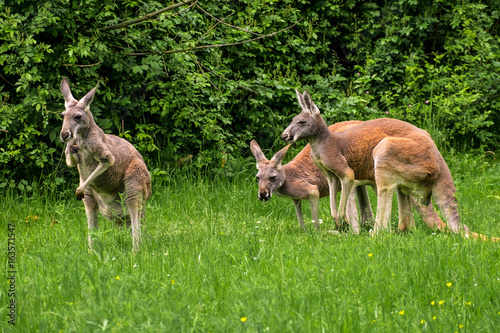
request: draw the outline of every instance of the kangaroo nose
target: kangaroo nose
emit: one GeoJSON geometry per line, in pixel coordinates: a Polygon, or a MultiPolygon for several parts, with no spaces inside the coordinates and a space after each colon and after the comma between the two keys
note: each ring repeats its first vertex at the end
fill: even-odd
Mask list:
{"type": "Polygon", "coordinates": [[[263,191],[259,192],[259,199],[262,201],[266,201],[270,199],[270,196],[268,191],[266,190],[267,191],[263,191]]]}
{"type": "Polygon", "coordinates": [[[283,133],[281,136],[281,138],[285,141],[289,140],[288,139],[288,134],[287,133],[283,133]]]}
{"type": "Polygon", "coordinates": [[[68,132],[61,132],[60,137],[63,142],[67,140],[70,137],[70,133],[68,132]]]}

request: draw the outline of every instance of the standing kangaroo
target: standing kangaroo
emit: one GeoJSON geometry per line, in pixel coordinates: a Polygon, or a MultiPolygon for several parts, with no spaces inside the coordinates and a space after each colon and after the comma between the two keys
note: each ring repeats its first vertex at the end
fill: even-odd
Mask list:
{"type": "MultiPolygon", "coordinates": [[[[98,228],[98,213],[111,220],[115,220],[118,224],[125,217],[127,226],[131,228],[134,252],[138,250],[141,238],[140,221],[144,214],[144,203],[151,195],[151,177],[142,157],[138,151],[127,141],[114,135],[105,134],[97,125],[94,120],[89,108],[98,85],[89,92],[79,101],[72,96],[67,79],[65,77],[61,83],[61,92],[65,100],[65,110],[62,114],[63,118],[63,123],[60,135],[61,140],[66,144],[65,152],[67,165],[71,167],[78,167],[80,178],[80,184],[76,191],[76,197],[83,200],[88,221],[89,232],[98,228]],[[121,203],[122,199],[125,205],[124,210],[121,203]]],[[[90,249],[92,249],[92,240],[90,232],[88,238],[90,249]]]]}
{"type": "Polygon", "coordinates": [[[486,238],[486,236],[473,233],[460,221],[455,194],[456,190],[449,170],[443,158],[427,132],[403,121],[386,118],[370,120],[341,132],[331,133],[307,91],[302,95],[296,91],[302,112],[294,118],[282,135],[282,139],[289,143],[304,138],[309,139],[313,161],[325,174],[329,183],[331,208],[334,218],[338,218],[335,198],[332,194],[337,186],[337,178],[341,183],[340,216],[345,217],[347,197],[354,185],[376,184],[378,197],[377,212],[374,230],[375,234],[382,230],[390,230],[390,218],[393,194],[397,191],[398,198],[400,227],[412,221],[410,195],[420,198],[422,206],[430,206],[432,196],[446,217],[449,229],[456,234],[462,232],[467,236],[486,238]]]}
{"type": "MultiPolygon", "coordinates": [[[[310,145],[306,145],[292,161],[282,166],[281,162],[289,147],[287,146],[274,155],[271,160],[267,160],[256,142],[253,139],[249,147],[256,158],[258,171],[257,178],[259,185],[259,199],[265,201],[269,200],[274,192],[280,196],[292,198],[299,224],[305,229],[301,205],[301,200],[309,200],[313,221],[318,221],[318,209],[319,199],[329,195],[329,188],[327,180],[323,172],[313,163],[310,145]]],[[[412,204],[427,225],[432,228],[442,229],[446,227],[435,211],[431,202],[427,207],[412,198],[412,204]]],[[[362,223],[372,220],[373,214],[365,186],[357,186],[356,190],[362,223]]],[[[351,190],[348,200],[346,211],[347,218],[354,233],[359,233],[359,227],[355,202],[354,194],[351,190]]],[[[329,132],[339,132],[351,127],[362,123],[362,121],[347,121],[328,126],[329,132]]],[[[399,225],[401,230],[412,227],[414,222],[411,214],[407,220],[399,225]]],[[[320,225],[314,224],[317,229],[320,225]]]]}
{"type": "MultiPolygon", "coordinates": [[[[267,160],[256,141],[252,140],[250,147],[257,161],[257,167],[258,171],[257,178],[259,185],[259,199],[265,201],[269,200],[274,192],[279,196],[288,197],[293,200],[298,221],[302,228],[306,228],[303,217],[302,211],[301,200],[308,200],[310,204],[312,217],[316,229],[319,230],[319,224],[318,211],[319,199],[329,195],[328,184],[326,178],[320,169],[314,165],[311,156],[311,149],[309,144],[304,147],[294,159],[287,164],[281,165],[283,159],[290,145],[285,147],[275,154],[271,160],[267,160]]],[[[360,209],[362,223],[373,219],[373,215],[370,204],[367,191],[364,186],[356,187],[356,192],[360,209]]],[[[350,226],[356,234],[359,233],[359,226],[354,191],[349,197],[347,205],[347,216],[350,226]]],[[[329,126],[329,130],[333,132],[340,131],[360,123],[362,121],[346,121],[329,126]]]]}

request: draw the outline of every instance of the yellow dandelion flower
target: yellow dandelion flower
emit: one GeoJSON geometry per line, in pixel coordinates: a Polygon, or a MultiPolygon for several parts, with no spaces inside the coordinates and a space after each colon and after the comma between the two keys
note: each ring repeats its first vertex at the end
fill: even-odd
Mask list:
{"type": "Polygon", "coordinates": [[[470,302],[466,302],[466,305],[471,305],[471,302],[469,301],[470,302]]]}
{"type": "Polygon", "coordinates": [[[435,301],[433,301],[429,304],[434,305],[435,305],[435,301]]]}
{"type": "Polygon", "coordinates": [[[175,282],[175,280],[172,280],[172,286],[175,282]]]}
{"type": "Polygon", "coordinates": [[[404,315],[404,310],[403,310],[399,312],[400,315],[404,315]]]}
{"type": "Polygon", "coordinates": [[[439,301],[440,306],[441,305],[445,303],[444,302],[446,301],[443,300],[439,301]]]}
{"type": "Polygon", "coordinates": [[[247,317],[241,317],[240,321],[241,319],[241,322],[245,322],[247,319],[247,317]]]}
{"type": "Polygon", "coordinates": [[[459,325],[459,327],[461,330],[464,326],[465,325],[459,325]]]}
{"type": "Polygon", "coordinates": [[[437,320],[435,319],[438,317],[434,316],[432,318],[433,320],[437,320]]]}
{"type": "Polygon", "coordinates": [[[426,322],[423,318],[421,321],[421,324],[425,324],[426,322]]]}
{"type": "Polygon", "coordinates": [[[368,256],[371,258],[373,255],[373,253],[369,253],[368,256]]]}
{"type": "Polygon", "coordinates": [[[372,320],[371,324],[372,323],[373,325],[376,321],[377,320],[372,320]]]}
{"type": "Polygon", "coordinates": [[[452,283],[450,282],[446,284],[449,288],[450,287],[452,286],[452,283]]]}
{"type": "Polygon", "coordinates": [[[70,305],[71,305],[75,304],[71,302],[70,305]]]}
{"type": "Polygon", "coordinates": [[[120,280],[120,277],[118,276],[115,277],[116,280],[120,280]]]}

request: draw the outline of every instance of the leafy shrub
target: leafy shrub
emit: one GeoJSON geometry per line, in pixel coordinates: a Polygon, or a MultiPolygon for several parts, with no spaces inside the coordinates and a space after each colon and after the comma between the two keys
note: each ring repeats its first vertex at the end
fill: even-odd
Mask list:
{"type": "Polygon", "coordinates": [[[172,1],[54,1],[0,0],[0,130],[0,186],[19,186],[34,177],[39,184],[60,182],[68,175],[75,179],[76,171],[63,167],[62,146],[58,138],[63,104],[58,85],[63,77],[69,77],[75,98],[81,97],[99,82],[100,86],[91,108],[97,122],[106,132],[122,136],[131,141],[160,175],[184,157],[193,155],[192,164],[216,174],[236,174],[244,156],[249,156],[248,142],[255,138],[263,147],[282,146],[278,135],[298,111],[294,89],[309,89],[330,123],[351,119],[368,119],[388,116],[407,120],[428,130],[441,147],[494,148],[498,143],[499,99],[497,86],[499,69],[499,13],[492,0],[479,3],[469,1],[322,1],[292,0],[194,1],[124,28],[116,28],[116,24],[139,18],[171,5],[172,1]]]}

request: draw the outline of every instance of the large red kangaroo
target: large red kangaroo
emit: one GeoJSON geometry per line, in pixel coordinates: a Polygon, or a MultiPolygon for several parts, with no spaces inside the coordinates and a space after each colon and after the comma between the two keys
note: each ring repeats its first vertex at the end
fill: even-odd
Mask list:
{"type": "MultiPolygon", "coordinates": [[[[331,133],[307,90],[302,96],[297,90],[297,96],[303,111],[294,118],[281,137],[289,144],[303,138],[309,139],[313,161],[326,174],[331,194],[337,186],[337,179],[341,181],[340,217],[345,218],[347,197],[354,185],[376,184],[378,197],[377,212],[374,230],[375,234],[382,230],[390,230],[390,219],[393,194],[398,194],[400,224],[406,220],[411,213],[411,204],[410,195],[420,199],[422,205],[428,206],[432,197],[445,216],[450,230],[455,233],[463,233],[466,237],[470,235],[486,239],[488,237],[471,232],[460,220],[455,194],[456,190],[448,167],[428,133],[406,122],[394,119],[385,118],[368,121],[340,132],[331,133]]],[[[334,196],[330,195],[331,205],[335,204],[334,196]]],[[[331,207],[332,213],[337,207],[331,207]]]]}

